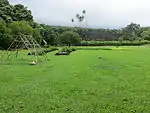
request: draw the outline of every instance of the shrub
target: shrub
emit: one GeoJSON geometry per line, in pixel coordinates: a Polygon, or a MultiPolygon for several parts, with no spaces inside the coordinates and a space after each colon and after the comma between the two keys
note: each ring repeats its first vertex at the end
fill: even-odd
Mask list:
{"type": "Polygon", "coordinates": [[[71,53],[72,52],[71,48],[67,47],[63,47],[61,51],[62,52],[66,52],[71,53]]]}
{"type": "Polygon", "coordinates": [[[76,49],[72,47],[63,47],[60,51],[55,54],[58,55],[68,55],[72,52],[77,50],[76,49]]]}
{"type": "Polygon", "coordinates": [[[138,46],[146,44],[150,44],[150,41],[144,40],[139,40],[141,41],[138,40],[136,41],[121,41],[123,42],[117,41],[83,41],[81,42],[81,46],[138,46]]]}
{"type": "Polygon", "coordinates": [[[63,47],[61,50],[61,52],[67,52],[71,53],[72,51],[76,51],[76,49],[72,47],[63,47]]]}

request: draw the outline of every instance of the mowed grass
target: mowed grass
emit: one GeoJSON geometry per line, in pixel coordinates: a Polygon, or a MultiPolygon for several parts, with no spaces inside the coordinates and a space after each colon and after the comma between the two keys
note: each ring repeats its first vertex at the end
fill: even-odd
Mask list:
{"type": "Polygon", "coordinates": [[[143,113],[150,113],[150,46],[141,47],[120,47],[122,48],[106,47],[111,49],[90,49],[86,48],[77,51],[68,56],[54,56],[55,52],[49,53],[48,56],[49,60],[47,62],[33,66],[28,65],[28,63],[24,63],[28,57],[24,52],[20,53],[21,57],[11,65],[0,65],[0,113],[143,113]]]}

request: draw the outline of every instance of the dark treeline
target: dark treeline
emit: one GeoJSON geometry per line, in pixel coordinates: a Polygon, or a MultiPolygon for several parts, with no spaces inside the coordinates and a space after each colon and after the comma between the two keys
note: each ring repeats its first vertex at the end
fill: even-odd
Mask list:
{"type": "Polygon", "coordinates": [[[83,40],[92,41],[90,40],[99,41],[112,41],[125,40],[129,41],[140,40],[150,40],[150,27],[140,27],[140,25],[135,23],[130,23],[130,24],[123,28],[119,29],[105,29],[99,28],[101,29],[87,28],[77,28],[69,27],[53,26],[48,26],[53,30],[58,31],[56,32],[61,33],[67,30],[70,31],[68,30],[75,32],[76,32],[81,35],[83,40]]]}
{"type": "Polygon", "coordinates": [[[125,40],[126,41],[135,41],[150,40],[150,29],[149,27],[141,28],[139,24],[132,23],[121,29],[98,29],[73,27],[53,26],[51,26],[43,24],[39,24],[35,22],[34,23],[33,17],[31,12],[28,8],[23,5],[20,4],[12,5],[7,1],[9,0],[1,0],[0,3],[0,48],[3,49],[7,49],[16,37],[18,35],[22,35],[20,34],[27,35],[31,35],[37,40],[39,44],[44,45],[45,45],[44,41],[47,42],[47,45],[75,45],[80,45],[81,39],[85,41],[117,41],[121,42],[125,40]]]}

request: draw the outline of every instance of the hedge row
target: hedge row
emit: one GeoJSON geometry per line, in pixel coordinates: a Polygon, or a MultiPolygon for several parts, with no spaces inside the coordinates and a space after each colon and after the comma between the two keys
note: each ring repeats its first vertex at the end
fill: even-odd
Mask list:
{"type": "Polygon", "coordinates": [[[80,46],[139,46],[147,44],[150,44],[150,41],[144,40],[142,41],[125,41],[121,42],[117,41],[82,41],[80,46]]]}

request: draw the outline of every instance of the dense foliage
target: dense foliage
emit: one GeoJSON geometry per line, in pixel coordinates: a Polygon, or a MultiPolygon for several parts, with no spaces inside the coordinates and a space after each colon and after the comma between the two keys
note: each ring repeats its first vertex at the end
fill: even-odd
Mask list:
{"type": "Polygon", "coordinates": [[[0,49],[7,49],[8,48],[8,44],[9,46],[12,41],[12,38],[10,29],[7,27],[5,22],[3,21],[1,21],[0,24],[0,49]]]}
{"type": "Polygon", "coordinates": [[[23,5],[19,4],[13,5],[9,4],[8,0],[1,0],[0,3],[0,48],[3,49],[7,49],[9,45],[10,45],[17,35],[23,34],[26,35],[31,35],[42,45],[53,45],[51,46],[58,45],[69,45],[67,46],[76,45],[116,45],[117,42],[117,45],[138,45],[145,44],[149,43],[150,39],[150,29],[149,27],[141,28],[139,24],[133,23],[132,23],[121,29],[96,29],[88,28],[72,27],[52,26],[41,24],[34,22],[33,17],[31,12],[28,8],[23,5]],[[80,44],[81,38],[83,39],[82,44],[80,44]],[[147,40],[149,41],[144,41],[147,40]]]}
{"type": "Polygon", "coordinates": [[[67,32],[62,32],[64,33],[60,34],[58,38],[59,38],[59,40],[60,44],[69,46],[74,45],[79,45],[81,41],[81,39],[80,35],[74,32],[69,31],[65,31],[67,32]]]}
{"type": "Polygon", "coordinates": [[[40,43],[41,43],[42,38],[40,34],[40,31],[38,29],[31,27],[29,23],[26,21],[14,21],[10,23],[5,23],[4,21],[0,21],[0,47],[4,49],[7,49],[8,47],[18,35],[24,34],[25,35],[31,35],[40,43]]]}
{"type": "Polygon", "coordinates": [[[1,0],[0,3],[0,20],[4,20],[5,22],[20,21],[33,21],[33,17],[30,10],[26,9],[28,8],[23,5],[19,4],[13,6],[12,4],[11,6],[7,0],[1,0]]]}
{"type": "Polygon", "coordinates": [[[71,47],[65,46],[61,48],[55,55],[68,55],[72,52],[76,51],[77,50],[73,47],[71,47]]]}

